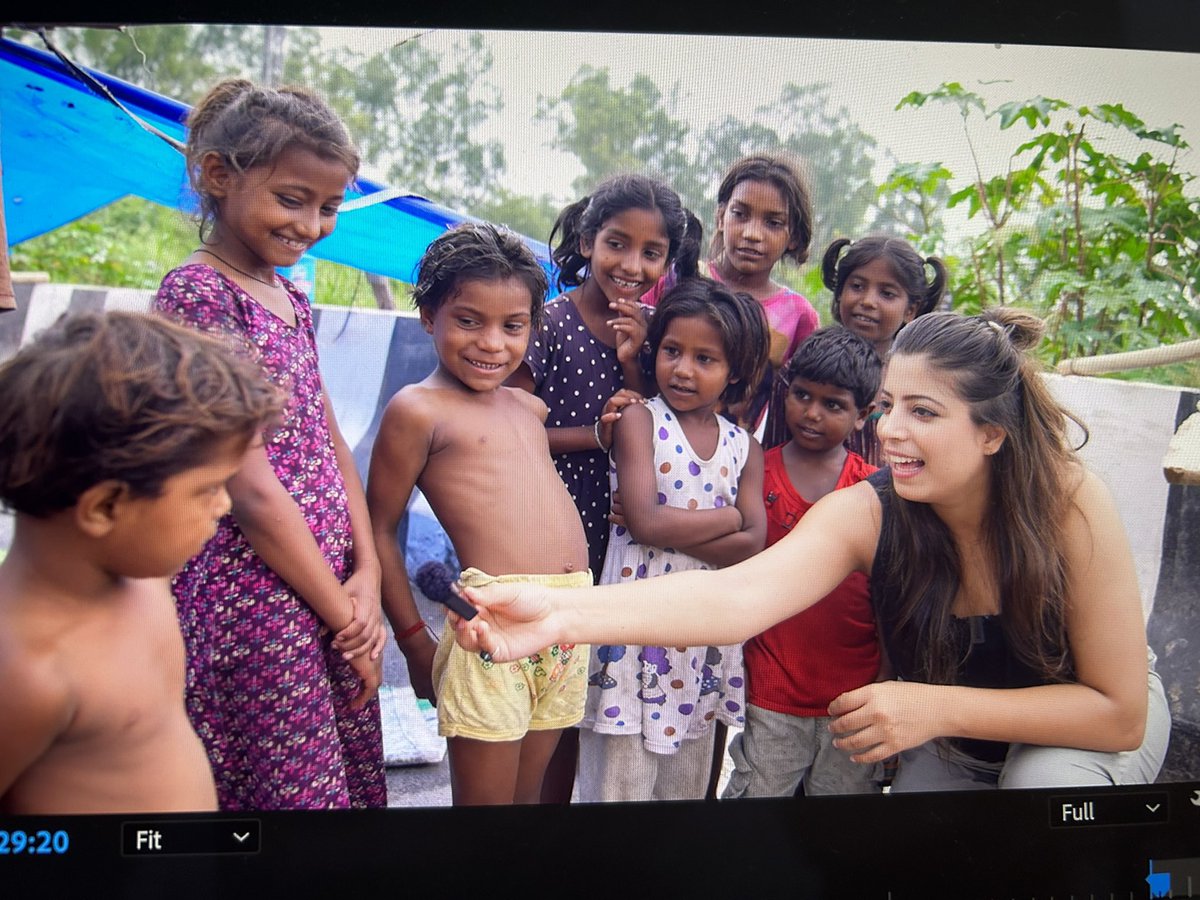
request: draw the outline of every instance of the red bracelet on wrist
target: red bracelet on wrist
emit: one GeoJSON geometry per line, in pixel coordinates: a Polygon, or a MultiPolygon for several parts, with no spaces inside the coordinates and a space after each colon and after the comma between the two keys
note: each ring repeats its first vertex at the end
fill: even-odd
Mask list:
{"type": "Polygon", "coordinates": [[[397,640],[404,640],[414,635],[426,627],[426,623],[422,620],[418,620],[415,624],[395,636],[397,640]]]}

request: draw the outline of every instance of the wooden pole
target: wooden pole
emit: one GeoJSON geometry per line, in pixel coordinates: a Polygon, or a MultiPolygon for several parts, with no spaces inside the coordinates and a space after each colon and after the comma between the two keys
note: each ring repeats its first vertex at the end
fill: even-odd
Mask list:
{"type": "Polygon", "coordinates": [[[0,312],[8,311],[16,309],[15,295],[10,270],[8,252],[8,244],[4,217],[3,184],[3,174],[2,165],[0,165],[0,312]]]}
{"type": "Polygon", "coordinates": [[[1188,417],[1180,426],[1170,442],[1168,450],[1163,460],[1164,475],[1169,483],[1196,486],[1200,485],[1200,411],[1188,417]]]}

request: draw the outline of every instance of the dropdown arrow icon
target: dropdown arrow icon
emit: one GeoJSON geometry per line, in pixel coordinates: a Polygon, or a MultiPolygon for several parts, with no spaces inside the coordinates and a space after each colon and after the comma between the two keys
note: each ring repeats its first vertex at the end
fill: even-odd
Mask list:
{"type": "Polygon", "coordinates": [[[250,831],[242,834],[235,832],[233,834],[234,839],[239,843],[243,843],[250,837],[250,831]]]}
{"type": "Polygon", "coordinates": [[[1146,809],[1151,812],[1156,812],[1161,805],[1157,803],[1152,805],[1150,804],[1145,804],[1146,809]]]}

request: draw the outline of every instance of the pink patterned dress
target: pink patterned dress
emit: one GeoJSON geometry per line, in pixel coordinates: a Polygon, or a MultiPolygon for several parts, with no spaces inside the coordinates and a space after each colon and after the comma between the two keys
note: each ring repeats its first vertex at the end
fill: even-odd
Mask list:
{"type": "MultiPolygon", "coordinates": [[[[189,715],[209,754],[223,811],[387,806],[378,700],[357,713],[348,709],[361,684],[350,666],[332,648],[332,635],[308,605],[255,553],[231,514],[223,517],[213,538],[174,578],[172,586],[187,651],[186,701],[189,715]]],[[[324,556],[340,580],[351,574],[351,527],[346,490],[326,418],[311,310],[303,293],[284,280],[297,318],[295,328],[282,321],[222,274],[205,264],[188,264],[166,275],[154,301],[154,309],[197,329],[231,334],[262,366],[272,382],[284,387],[290,397],[281,426],[267,436],[266,453],[277,477],[299,506],[324,556]]]]}

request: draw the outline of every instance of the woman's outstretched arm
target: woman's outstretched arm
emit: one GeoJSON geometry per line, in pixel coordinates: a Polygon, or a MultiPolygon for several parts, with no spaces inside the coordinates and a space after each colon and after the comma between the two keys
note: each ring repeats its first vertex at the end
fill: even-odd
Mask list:
{"type": "Polygon", "coordinates": [[[498,661],[515,659],[555,642],[619,644],[721,645],[741,642],[822,599],[853,570],[868,572],[879,535],[880,504],[871,485],[863,483],[823,497],[788,536],[767,550],[735,566],[719,570],[682,572],[657,578],[591,588],[549,590],[530,585],[500,585],[464,590],[464,594],[481,612],[469,622],[453,617],[459,642],[468,650],[486,650],[498,661]]]}

